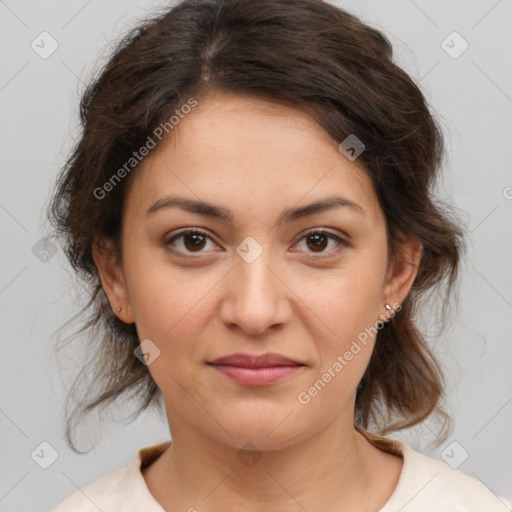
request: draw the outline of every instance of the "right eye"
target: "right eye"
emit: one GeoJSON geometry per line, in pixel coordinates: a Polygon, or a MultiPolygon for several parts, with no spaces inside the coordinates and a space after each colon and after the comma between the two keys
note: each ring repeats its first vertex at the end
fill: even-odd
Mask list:
{"type": "Polygon", "coordinates": [[[206,244],[208,239],[212,240],[207,233],[201,230],[189,228],[175,234],[164,242],[164,246],[171,246],[173,252],[184,253],[201,253],[206,244]]]}

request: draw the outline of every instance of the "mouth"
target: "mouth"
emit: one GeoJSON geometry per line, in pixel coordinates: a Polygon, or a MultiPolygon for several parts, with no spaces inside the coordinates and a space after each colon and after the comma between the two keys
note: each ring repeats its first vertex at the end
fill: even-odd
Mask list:
{"type": "Polygon", "coordinates": [[[248,354],[233,354],[219,358],[207,363],[222,374],[239,384],[251,386],[261,386],[273,384],[297,372],[306,365],[300,362],[279,354],[274,354],[270,353],[257,356],[248,354]]]}

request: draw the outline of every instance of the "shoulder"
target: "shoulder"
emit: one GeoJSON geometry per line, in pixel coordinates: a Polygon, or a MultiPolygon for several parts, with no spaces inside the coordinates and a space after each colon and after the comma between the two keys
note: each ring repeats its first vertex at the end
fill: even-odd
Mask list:
{"type": "Polygon", "coordinates": [[[51,512],[85,512],[101,510],[105,512],[112,511],[124,503],[124,499],[126,495],[126,491],[131,488],[130,483],[133,479],[127,466],[109,474],[79,489],[69,496],[55,507],[51,512]]]}
{"type": "Polygon", "coordinates": [[[51,512],[96,512],[100,510],[104,512],[117,512],[121,510],[152,512],[162,512],[162,508],[149,492],[141,472],[141,466],[146,464],[163,452],[169,443],[168,442],[157,445],[140,449],[132,459],[128,465],[84,486],[73,493],[51,510],[51,512]]]}
{"type": "Polygon", "coordinates": [[[378,512],[391,512],[397,510],[404,512],[425,512],[434,510],[441,512],[512,512],[512,502],[496,494],[479,480],[451,467],[445,463],[416,451],[404,442],[396,442],[404,460],[402,470],[397,487],[387,504],[378,512]]]}

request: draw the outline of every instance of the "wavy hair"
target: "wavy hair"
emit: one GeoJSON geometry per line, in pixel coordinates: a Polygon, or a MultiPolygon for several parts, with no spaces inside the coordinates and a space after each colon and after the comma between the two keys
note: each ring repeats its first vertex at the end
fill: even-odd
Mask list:
{"type": "MultiPolygon", "coordinates": [[[[415,316],[427,291],[443,288],[445,304],[452,298],[464,243],[464,233],[452,208],[434,196],[434,189],[445,154],[442,131],[417,83],[393,61],[392,45],[386,36],[349,12],[321,0],[182,0],[146,18],[125,35],[83,93],[80,105],[81,134],[61,171],[47,212],[70,263],[84,285],[89,300],[77,316],[81,321],[80,336],[86,335],[89,358],[70,391],[80,391],[78,405],[67,419],[66,438],[69,446],[77,452],[71,434],[73,420],[110,405],[120,397],[134,397],[138,415],[151,405],[161,405],[161,393],[146,367],[133,354],[139,343],[135,325],[122,322],[111,310],[92,257],[92,246],[99,240],[111,240],[120,258],[120,236],[123,202],[130,179],[120,180],[103,201],[97,192],[125,162],[191,97],[200,101],[213,92],[245,94],[288,105],[307,112],[338,144],[353,133],[366,145],[358,159],[370,177],[386,219],[389,251],[394,256],[401,243],[400,233],[415,233],[423,247],[417,276],[400,312],[378,332],[373,356],[357,389],[355,427],[377,446],[390,451],[383,434],[417,425],[435,412],[443,418],[444,429],[450,421],[440,404],[444,395],[442,370],[426,339],[417,326],[415,316]],[[91,380],[87,393],[81,392],[79,386],[86,375],[91,380]]],[[[139,170],[134,166],[130,178],[139,170]]]]}

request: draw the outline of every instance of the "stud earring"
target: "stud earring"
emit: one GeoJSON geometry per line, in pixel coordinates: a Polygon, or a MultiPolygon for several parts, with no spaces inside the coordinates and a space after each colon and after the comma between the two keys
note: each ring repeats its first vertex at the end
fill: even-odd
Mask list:
{"type": "Polygon", "coordinates": [[[117,312],[121,312],[121,309],[123,308],[119,307],[117,308],[117,312]]]}
{"type": "Polygon", "coordinates": [[[385,306],[388,311],[394,310],[393,309],[390,305],[386,303],[385,306]]]}

